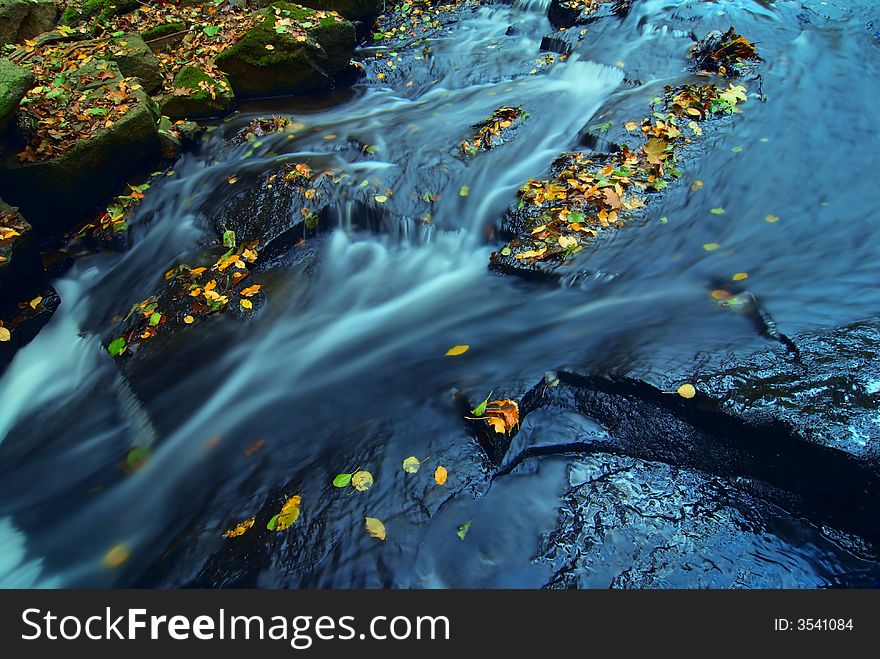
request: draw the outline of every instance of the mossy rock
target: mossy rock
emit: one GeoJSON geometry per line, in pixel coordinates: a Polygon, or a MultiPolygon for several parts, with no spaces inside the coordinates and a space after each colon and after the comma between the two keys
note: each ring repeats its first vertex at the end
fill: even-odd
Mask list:
{"type": "Polygon", "coordinates": [[[331,15],[321,16],[312,9],[285,2],[275,2],[264,11],[265,19],[250,30],[232,46],[217,56],[216,63],[226,74],[237,97],[265,97],[305,93],[332,87],[336,76],[347,68],[356,44],[356,33],[353,23],[331,15]],[[299,42],[293,35],[286,33],[279,34],[275,29],[275,8],[297,23],[307,22],[311,24],[306,30],[308,40],[299,42]]]}
{"type": "Polygon", "coordinates": [[[0,46],[10,43],[20,43],[26,39],[32,38],[53,28],[58,14],[58,9],[54,0],[0,0],[0,46]]]}
{"type": "Polygon", "coordinates": [[[187,26],[182,23],[168,23],[149,28],[142,32],[143,39],[149,48],[155,53],[164,51],[171,46],[175,46],[181,42],[184,38],[187,26]]]}
{"type": "Polygon", "coordinates": [[[62,14],[60,20],[61,24],[73,26],[92,19],[101,22],[113,16],[124,14],[133,11],[142,5],[138,0],[72,0],[62,14]]]}
{"type": "Polygon", "coordinates": [[[0,59],[0,132],[4,131],[18,109],[20,102],[34,83],[34,77],[30,72],[6,59],[0,59]]]}
{"type": "Polygon", "coordinates": [[[225,78],[217,80],[194,66],[187,66],[180,70],[175,77],[170,94],[166,95],[161,104],[161,113],[172,119],[202,119],[222,116],[230,112],[234,105],[234,97],[229,82],[225,78]]]}
{"type": "MultiPolygon", "coordinates": [[[[365,22],[383,12],[386,6],[386,0],[301,0],[298,4],[312,9],[337,12],[349,20],[365,22]]],[[[270,5],[272,0],[257,0],[251,4],[261,7],[270,5]]]]}
{"type": "Polygon", "coordinates": [[[159,145],[157,123],[159,115],[155,103],[141,88],[132,92],[139,102],[133,104],[125,115],[110,127],[77,143],[57,157],[33,163],[22,163],[13,155],[7,156],[0,165],[0,192],[7,201],[19,207],[35,228],[48,233],[67,230],[86,219],[106,202],[117,188],[143,170],[151,166],[159,159],[159,145]]]}
{"type": "Polygon", "coordinates": [[[110,53],[107,58],[116,63],[121,73],[125,76],[138,78],[146,91],[152,93],[160,89],[164,82],[161,72],[159,62],[140,34],[130,33],[122,37],[113,39],[114,44],[118,45],[120,54],[110,53]]]}

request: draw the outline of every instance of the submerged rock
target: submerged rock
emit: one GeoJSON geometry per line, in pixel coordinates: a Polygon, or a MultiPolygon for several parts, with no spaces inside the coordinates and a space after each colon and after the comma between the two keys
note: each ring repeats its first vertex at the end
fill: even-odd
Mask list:
{"type": "Polygon", "coordinates": [[[264,19],[249,31],[231,47],[218,55],[216,59],[217,66],[226,73],[237,97],[264,97],[303,93],[332,87],[337,76],[347,69],[356,44],[355,26],[334,12],[320,12],[285,2],[275,2],[264,13],[264,19]],[[292,26],[297,29],[282,32],[277,31],[279,26],[292,26]],[[299,28],[305,30],[304,35],[298,32],[299,28]]]}
{"type": "Polygon", "coordinates": [[[31,226],[22,216],[15,207],[10,206],[0,199],[0,275],[5,275],[12,265],[14,258],[22,244],[26,242],[31,232],[31,226]]]}
{"type": "Polygon", "coordinates": [[[175,77],[170,93],[164,97],[161,106],[162,113],[172,119],[202,119],[222,116],[229,113],[234,108],[234,98],[228,80],[224,78],[217,80],[194,66],[187,66],[180,70],[175,77]]]}

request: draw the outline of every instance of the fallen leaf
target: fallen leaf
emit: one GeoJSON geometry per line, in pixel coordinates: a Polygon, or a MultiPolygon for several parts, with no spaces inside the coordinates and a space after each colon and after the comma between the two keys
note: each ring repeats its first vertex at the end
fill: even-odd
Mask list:
{"type": "Polygon", "coordinates": [[[472,410],[471,411],[472,414],[477,417],[482,417],[485,413],[490,397],[491,399],[492,392],[488,395],[485,400],[472,410]]]}
{"type": "Polygon", "coordinates": [[[373,485],[374,481],[372,474],[366,471],[360,470],[352,475],[351,482],[352,487],[361,492],[365,492],[373,485]]]}
{"type": "Polygon", "coordinates": [[[413,474],[418,472],[420,468],[421,462],[414,456],[410,456],[405,459],[402,464],[402,467],[405,472],[413,474]]]}
{"type": "Polygon", "coordinates": [[[333,479],[332,483],[335,487],[340,488],[345,488],[351,483],[352,477],[352,473],[343,473],[338,475],[333,479]]]}
{"type": "Polygon", "coordinates": [[[741,281],[746,279],[749,277],[748,273],[744,272],[738,272],[733,275],[732,278],[733,281],[741,281]]]}
{"type": "Polygon", "coordinates": [[[438,466],[435,471],[434,476],[435,482],[440,486],[444,485],[447,479],[448,473],[445,467],[441,466],[438,466]]]}
{"type": "Polygon", "coordinates": [[[34,298],[29,302],[29,306],[34,310],[36,310],[38,306],[39,306],[43,299],[43,297],[42,296],[38,296],[34,298]]]}
{"type": "Polygon", "coordinates": [[[256,284],[242,290],[239,294],[243,297],[250,297],[254,295],[260,291],[262,285],[256,284]]]}
{"type": "Polygon", "coordinates": [[[693,192],[694,191],[698,190],[703,187],[703,182],[700,180],[696,180],[691,184],[690,188],[693,192]]]}
{"type": "Polygon", "coordinates": [[[126,340],[122,337],[118,337],[120,338],[115,339],[109,344],[107,349],[111,357],[116,357],[124,351],[126,347],[126,340]]]}
{"type": "Polygon", "coordinates": [[[690,399],[694,397],[696,393],[695,387],[691,384],[682,384],[677,390],[677,394],[682,397],[686,399],[690,399]]]}
{"type": "Polygon", "coordinates": [[[717,215],[722,215],[725,213],[725,209],[720,207],[716,208],[711,208],[710,213],[717,215]]]}
{"type": "Polygon", "coordinates": [[[10,341],[11,337],[11,333],[6,327],[0,326],[0,342],[6,342],[10,341]]]}
{"type": "Polygon", "coordinates": [[[244,449],[244,453],[248,458],[260,450],[266,443],[266,439],[259,439],[249,446],[244,449]]]}
{"type": "Polygon", "coordinates": [[[194,321],[194,317],[190,315],[186,315],[183,320],[185,324],[192,324],[194,321]]]}
{"type": "Polygon", "coordinates": [[[232,538],[241,536],[253,527],[255,522],[256,517],[254,516],[238,524],[233,528],[228,530],[223,533],[223,538],[232,538]]]}
{"type": "Polygon", "coordinates": [[[372,537],[385,541],[386,537],[386,529],[382,521],[376,518],[370,517],[365,517],[365,527],[368,534],[372,537]]]}
{"type": "Polygon", "coordinates": [[[241,308],[249,310],[253,308],[253,304],[249,299],[243,298],[241,299],[240,300],[240,304],[241,308]]]}
{"type": "Polygon", "coordinates": [[[377,203],[385,203],[388,199],[388,197],[384,195],[376,195],[375,194],[374,199],[377,203]]]}
{"type": "Polygon", "coordinates": [[[285,502],[278,514],[272,517],[267,525],[268,530],[280,532],[288,529],[296,522],[300,514],[300,507],[301,497],[298,495],[294,495],[285,502]]]}
{"type": "Polygon", "coordinates": [[[718,243],[707,243],[703,245],[703,249],[706,251],[713,251],[717,250],[720,246],[720,244],[718,243]]]}
{"type": "Polygon", "coordinates": [[[131,550],[124,544],[117,544],[106,553],[102,560],[103,566],[113,569],[118,568],[127,561],[131,554],[131,550]]]}
{"type": "Polygon", "coordinates": [[[463,197],[467,197],[469,195],[470,189],[468,185],[462,185],[459,191],[459,195],[463,197]]]}
{"type": "Polygon", "coordinates": [[[469,520],[458,527],[456,534],[460,540],[464,540],[468,532],[472,522],[472,520],[469,520]]]}
{"type": "Polygon", "coordinates": [[[780,221],[780,217],[770,214],[769,214],[765,216],[765,221],[769,223],[775,223],[780,221]]]}
{"type": "Polygon", "coordinates": [[[468,345],[457,345],[450,348],[445,354],[445,356],[458,356],[463,354],[469,350],[470,346],[468,345]]]}
{"type": "Polygon", "coordinates": [[[514,401],[510,399],[491,401],[486,410],[486,414],[487,422],[494,428],[497,433],[502,434],[510,432],[519,423],[519,411],[518,404],[514,401]]]}
{"type": "Polygon", "coordinates": [[[266,44],[265,47],[266,50],[274,50],[274,46],[271,44],[266,44]]]}

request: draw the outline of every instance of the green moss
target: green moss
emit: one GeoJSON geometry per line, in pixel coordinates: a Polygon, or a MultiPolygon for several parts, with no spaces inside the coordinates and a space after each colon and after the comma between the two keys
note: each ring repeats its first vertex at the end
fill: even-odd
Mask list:
{"type": "Polygon", "coordinates": [[[168,23],[170,24],[159,25],[145,30],[142,34],[144,40],[148,42],[162,38],[182,31],[186,29],[185,25],[181,23],[168,23]]]}
{"type": "Polygon", "coordinates": [[[189,97],[195,100],[203,100],[211,95],[207,91],[200,87],[199,83],[204,82],[209,85],[216,85],[217,83],[213,78],[194,66],[187,66],[180,70],[180,72],[175,76],[174,83],[174,88],[186,89],[191,91],[189,97]]]}

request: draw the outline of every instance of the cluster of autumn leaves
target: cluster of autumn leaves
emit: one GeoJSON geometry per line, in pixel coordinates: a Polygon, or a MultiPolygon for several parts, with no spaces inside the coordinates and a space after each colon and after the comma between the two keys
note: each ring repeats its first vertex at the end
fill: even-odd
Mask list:
{"type": "MultiPolygon", "coordinates": [[[[237,299],[241,309],[247,311],[253,308],[253,298],[260,293],[261,284],[242,285],[251,273],[248,267],[258,260],[257,241],[237,244],[234,232],[227,230],[224,234],[224,246],[228,248],[212,265],[195,267],[181,264],[165,273],[164,278],[168,285],[172,300],[187,300],[182,317],[173,319],[188,325],[226,308],[232,299],[237,299]]],[[[159,297],[155,295],[134,305],[123,322],[129,325],[126,331],[108,344],[107,350],[111,356],[116,357],[136,347],[141,343],[154,337],[169,321],[169,315],[159,308],[159,297]]]]}
{"type": "Polygon", "coordinates": [[[124,116],[139,100],[135,92],[142,90],[139,82],[132,78],[119,79],[107,60],[101,59],[109,49],[124,51],[128,48],[125,41],[109,41],[87,48],[52,46],[38,47],[34,41],[27,41],[23,49],[27,56],[21,63],[34,75],[36,83],[27,93],[21,103],[22,112],[32,120],[34,129],[29,142],[18,155],[19,161],[34,162],[58,156],[80,140],[92,137],[102,130],[111,127],[124,116]]]}
{"type": "Polygon", "coordinates": [[[521,107],[504,106],[497,109],[485,120],[473,126],[477,130],[469,140],[463,140],[460,145],[461,152],[466,155],[472,155],[480,151],[488,150],[504,141],[506,133],[518,124],[518,122],[528,116],[521,107]]]}
{"type": "Polygon", "coordinates": [[[580,251],[603,230],[622,226],[628,215],[645,205],[646,194],[664,189],[670,179],[681,175],[674,166],[677,153],[694,137],[703,134],[698,122],[734,112],[738,104],[746,100],[745,87],[730,84],[725,90],[711,84],[668,87],[650,115],[637,122],[625,123],[626,131],[639,133],[645,141],[635,150],[625,146],[611,154],[586,154],[581,152],[566,154],[557,162],[555,175],[545,180],[531,179],[519,189],[518,211],[525,211],[529,217],[528,235],[518,236],[491,256],[493,263],[510,256],[527,267],[542,261],[561,261],[580,251]]]}

